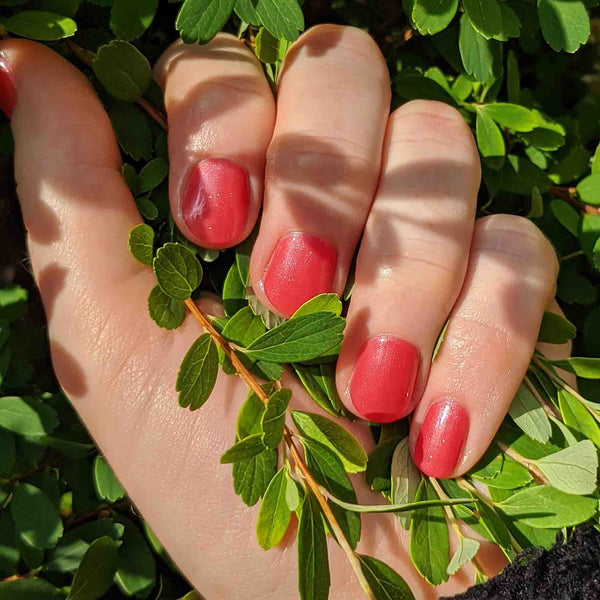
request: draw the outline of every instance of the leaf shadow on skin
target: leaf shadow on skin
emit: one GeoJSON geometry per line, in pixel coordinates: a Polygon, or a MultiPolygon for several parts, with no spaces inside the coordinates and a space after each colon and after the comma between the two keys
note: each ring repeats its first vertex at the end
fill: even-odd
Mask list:
{"type": "Polygon", "coordinates": [[[57,378],[61,386],[70,398],[79,398],[84,396],[88,391],[87,383],[84,372],[77,360],[59,343],[50,339],[52,361],[57,378]]]}
{"type": "Polygon", "coordinates": [[[41,269],[36,278],[37,285],[44,302],[44,309],[47,322],[51,319],[53,312],[55,302],[60,293],[63,289],[65,284],[68,272],[66,268],[55,262],[47,265],[41,269]]]}

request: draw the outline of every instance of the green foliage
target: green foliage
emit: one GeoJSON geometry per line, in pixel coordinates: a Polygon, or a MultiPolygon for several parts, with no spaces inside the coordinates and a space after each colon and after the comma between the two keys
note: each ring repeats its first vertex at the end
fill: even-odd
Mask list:
{"type": "MultiPolygon", "coordinates": [[[[545,314],[539,340],[553,344],[573,341],[577,357],[554,364],[537,354],[492,448],[462,482],[441,481],[444,494],[458,502],[448,509],[513,559],[516,546],[550,545],[557,530],[598,517],[596,448],[600,447],[600,410],[599,366],[600,174],[598,85],[591,66],[597,59],[596,39],[584,47],[590,32],[589,4],[582,1],[414,0],[392,3],[366,3],[361,0],[326,2],[275,0],[21,0],[0,2],[0,27],[14,35],[46,41],[87,74],[106,106],[126,161],[122,174],[146,222],[130,232],[129,247],[141,264],[153,266],[157,282],[148,299],[149,316],[164,329],[176,329],[185,321],[186,303],[202,288],[222,295],[226,317],[212,321],[253,375],[278,382],[287,363],[317,405],[335,417],[347,416],[335,387],[335,361],[343,335],[345,302],[329,293],[307,302],[286,322],[266,310],[249,287],[249,259],[254,237],[227,253],[196,248],[175,229],[169,211],[166,136],[147,112],[165,109],[150,67],[179,32],[186,42],[206,43],[220,30],[239,35],[263,63],[267,79],[275,83],[288,47],[308,25],[328,20],[357,26],[374,36],[385,55],[393,83],[393,105],[415,98],[435,99],[457,107],[475,135],[484,170],[477,215],[508,212],[530,217],[552,241],[561,263],[557,294],[568,319],[545,314]],[[564,385],[555,368],[567,369],[577,376],[584,397],[564,385]],[[71,41],[90,54],[91,69],[82,62],[71,41]],[[548,485],[536,485],[532,470],[546,478],[548,485]]],[[[160,597],[161,589],[175,589],[173,597],[197,598],[157,548],[125,514],[131,514],[121,487],[58,390],[49,364],[46,340],[30,331],[37,300],[16,283],[0,291],[0,578],[36,573],[35,577],[0,582],[0,599],[40,598],[160,597]]],[[[292,411],[293,426],[309,471],[331,498],[329,505],[351,548],[360,541],[360,513],[392,511],[411,533],[411,556],[418,570],[431,582],[443,581],[475,555],[478,542],[459,535],[457,551],[450,557],[444,495],[417,471],[409,455],[405,424],[374,428],[377,445],[369,457],[341,422],[308,412],[292,411]],[[392,504],[361,506],[347,473],[365,473],[366,482],[392,504]]],[[[293,511],[298,515],[299,590],[302,598],[326,599],[330,586],[324,517],[317,499],[296,476],[289,458],[277,461],[291,393],[277,384],[266,387],[267,405],[252,393],[241,408],[234,442],[221,461],[232,464],[233,488],[249,507],[262,500],[257,527],[258,542],[266,549],[276,545],[285,534],[293,511]]],[[[177,382],[180,404],[195,411],[207,401],[216,381],[219,363],[229,375],[236,370],[206,332],[194,343],[183,361],[177,382]]],[[[401,577],[376,558],[358,555],[361,570],[376,598],[413,598],[401,577]]],[[[12,154],[12,139],[6,125],[0,131],[0,152],[12,154]]]]}

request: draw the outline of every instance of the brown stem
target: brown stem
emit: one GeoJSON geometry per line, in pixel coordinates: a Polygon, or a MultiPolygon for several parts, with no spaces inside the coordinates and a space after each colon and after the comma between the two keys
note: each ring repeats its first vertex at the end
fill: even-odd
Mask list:
{"type": "Polygon", "coordinates": [[[582,202],[576,198],[576,188],[560,186],[549,186],[548,193],[556,198],[561,199],[580,210],[580,212],[596,215],[600,215],[600,209],[582,202]]]}
{"type": "Polygon", "coordinates": [[[561,419],[561,415],[554,405],[553,405],[540,395],[528,376],[524,376],[524,383],[535,397],[544,410],[548,416],[553,417],[557,419],[561,419]]]}
{"type": "Polygon", "coordinates": [[[30,471],[25,473],[16,475],[11,478],[7,480],[0,480],[3,483],[8,485],[25,480],[48,467],[52,467],[51,463],[42,463],[30,471]]]}
{"type": "MultiPolygon", "coordinates": [[[[313,477],[305,463],[293,439],[293,435],[287,425],[284,428],[283,438],[296,466],[307,486],[315,496],[340,546],[344,551],[368,600],[376,600],[374,595],[362,571],[358,558],[350,546],[339,525],[326,499],[322,493],[319,485],[313,477]]],[[[238,374],[263,403],[268,402],[268,397],[260,385],[246,367],[240,360],[235,351],[226,340],[222,337],[209,320],[190,298],[185,303],[189,311],[225,354],[232,364],[238,374]]]]}
{"type": "Polygon", "coordinates": [[[549,481],[540,469],[531,461],[524,457],[514,450],[502,442],[496,441],[497,444],[506,455],[510,457],[529,471],[538,484],[543,485],[549,485],[549,481]]]}

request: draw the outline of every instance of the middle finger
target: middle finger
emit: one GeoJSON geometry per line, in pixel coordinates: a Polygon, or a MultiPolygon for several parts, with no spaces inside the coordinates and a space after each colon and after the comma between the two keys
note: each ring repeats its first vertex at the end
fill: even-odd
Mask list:
{"type": "Polygon", "coordinates": [[[261,301],[277,313],[289,316],[303,303],[319,293],[341,291],[377,185],[386,120],[389,114],[390,92],[389,76],[385,62],[375,42],[359,29],[322,24],[305,33],[287,54],[278,86],[278,105],[275,132],[267,156],[266,183],[263,220],[253,253],[250,272],[253,288],[261,301]]]}

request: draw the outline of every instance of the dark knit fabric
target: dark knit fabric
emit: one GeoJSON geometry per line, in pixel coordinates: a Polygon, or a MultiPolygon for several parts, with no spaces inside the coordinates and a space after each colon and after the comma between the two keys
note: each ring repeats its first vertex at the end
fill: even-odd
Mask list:
{"type": "Polygon", "coordinates": [[[464,593],[453,597],[452,600],[600,600],[600,533],[591,525],[586,525],[574,530],[566,544],[562,534],[558,534],[556,543],[551,550],[527,549],[499,575],[483,584],[470,588],[464,593]]]}

